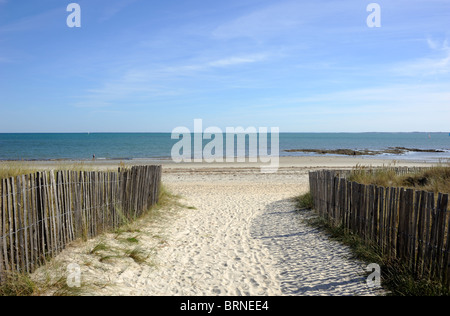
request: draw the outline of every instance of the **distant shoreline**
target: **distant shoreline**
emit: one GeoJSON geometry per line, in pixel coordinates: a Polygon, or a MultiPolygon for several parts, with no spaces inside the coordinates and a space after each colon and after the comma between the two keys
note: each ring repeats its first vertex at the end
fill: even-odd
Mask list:
{"type": "MultiPolygon", "coordinates": [[[[94,160],[47,160],[21,161],[0,161],[0,168],[2,168],[2,164],[23,164],[38,168],[52,169],[56,169],[60,167],[69,166],[80,164],[87,167],[92,167],[100,169],[108,169],[118,167],[122,165],[126,166],[139,165],[162,165],[164,170],[175,170],[179,169],[190,170],[229,169],[249,169],[258,168],[265,164],[260,162],[255,163],[249,162],[215,162],[211,163],[201,162],[188,162],[176,163],[170,159],[142,159],[120,160],[94,160]]],[[[321,156],[283,156],[279,158],[279,168],[296,168],[307,169],[311,168],[315,169],[320,168],[352,168],[358,165],[375,167],[380,166],[431,166],[440,162],[432,161],[419,160],[382,158],[374,156],[341,156],[323,155],[321,156]]]]}
{"type": "MultiPolygon", "coordinates": [[[[427,154],[439,153],[443,154],[448,153],[448,157],[430,157],[425,160],[436,159],[450,160],[450,151],[438,150],[399,150],[395,149],[382,151],[368,150],[344,149],[293,149],[291,150],[283,150],[280,154],[280,158],[296,158],[335,157],[337,158],[342,157],[358,157],[364,159],[398,160],[407,160],[405,161],[416,160],[420,161],[424,160],[420,157],[408,157],[404,154],[413,153],[429,153],[427,154]]],[[[46,158],[10,159],[0,159],[0,162],[76,162],[103,162],[124,162],[157,161],[172,161],[172,157],[139,157],[135,158],[131,157],[127,158],[114,158],[96,157],[95,159],[91,158],[46,158]]],[[[248,156],[245,156],[246,160],[248,160],[248,156]]],[[[225,161],[227,157],[223,157],[225,161]]]]}
{"type": "MultiPolygon", "coordinates": [[[[53,133],[55,134],[0,134],[0,161],[90,161],[95,154],[96,160],[127,161],[134,161],[138,159],[165,160],[171,159],[171,153],[173,149],[182,139],[172,139],[171,133],[97,133],[85,134],[81,133],[71,134],[53,133]]],[[[279,134],[278,143],[274,143],[274,148],[279,150],[279,156],[319,156],[324,155],[369,156],[393,159],[410,159],[429,160],[450,159],[450,137],[445,133],[283,133],[279,134]]],[[[255,150],[255,144],[246,136],[245,145],[245,151],[255,150]]],[[[272,139],[270,136],[267,140],[267,152],[272,152],[272,139]]],[[[223,153],[227,152],[227,138],[224,134],[223,143],[223,153]]],[[[212,140],[205,138],[202,142],[202,149],[206,147],[212,140]]],[[[262,146],[258,142],[257,151],[261,150],[262,146]]],[[[190,151],[194,153],[194,145],[190,151]]]]}
{"type": "MultiPolygon", "coordinates": [[[[450,160],[450,150],[436,149],[424,149],[400,147],[391,147],[385,150],[351,149],[346,148],[340,149],[288,149],[280,151],[280,158],[312,158],[323,157],[327,158],[332,157],[340,158],[351,157],[358,157],[367,160],[374,159],[378,160],[415,161],[438,162],[441,160],[450,160]],[[413,156],[416,154],[430,154],[427,156],[413,156]],[[440,154],[445,155],[440,157],[432,154],[440,154]]],[[[157,156],[153,157],[130,157],[108,158],[104,157],[88,158],[43,158],[13,159],[0,159],[0,162],[10,162],[51,163],[64,163],[68,162],[77,163],[102,162],[111,163],[118,163],[122,162],[126,163],[135,162],[139,163],[145,161],[161,161],[165,163],[173,161],[170,156],[157,156]]],[[[246,155],[246,160],[249,158],[246,155]]]]}

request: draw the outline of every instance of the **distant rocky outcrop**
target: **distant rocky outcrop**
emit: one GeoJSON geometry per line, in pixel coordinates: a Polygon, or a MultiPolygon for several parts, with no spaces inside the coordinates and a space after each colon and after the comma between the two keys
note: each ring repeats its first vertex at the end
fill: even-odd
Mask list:
{"type": "Polygon", "coordinates": [[[323,149],[295,149],[285,150],[285,152],[291,152],[289,153],[298,152],[324,154],[344,155],[351,156],[358,156],[387,154],[403,154],[407,152],[422,152],[437,153],[441,153],[445,151],[434,149],[421,149],[401,147],[390,147],[384,150],[371,150],[363,149],[365,150],[343,149],[333,149],[329,150],[323,149]]]}

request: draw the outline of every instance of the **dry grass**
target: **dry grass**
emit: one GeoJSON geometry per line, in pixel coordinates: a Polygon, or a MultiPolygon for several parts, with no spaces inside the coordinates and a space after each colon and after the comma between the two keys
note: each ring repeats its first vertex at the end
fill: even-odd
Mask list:
{"type": "MultiPolygon", "coordinates": [[[[86,255],[91,258],[95,258],[100,262],[111,262],[128,258],[132,259],[135,263],[147,265],[155,267],[154,258],[156,251],[153,247],[141,242],[141,236],[147,234],[153,234],[145,232],[145,227],[149,224],[168,220],[168,215],[170,209],[190,208],[180,202],[180,197],[169,192],[165,186],[161,184],[158,204],[152,207],[141,217],[133,221],[128,221],[121,227],[112,232],[108,232],[98,237],[99,242],[89,249],[86,255]]],[[[97,284],[82,284],[81,288],[71,288],[67,286],[66,268],[67,264],[60,262],[56,259],[50,259],[45,266],[41,267],[41,274],[45,277],[32,277],[27,274],[16,274],[8,276],[7,280],[0,284],[0,296],[38,296],[43,295],[66,296],[74,296],[83,295],[89,292],[91,287],[97,286],[97,284]]],[[[155,244],[162,246],[165,242],[161,236],[155,235],[151,235],[155,240],[155,244]]],[[[81,239],[74,242],[83,245],[84,243],[81,239]]],[[[93,260],[85,262],[86,266],[93,260]]]]}
{"type": "MultiPolygon", "coordinates": [[[[327,219],[316,216],[311,217],[307,223],[317,228],[323,229],[328,233],[330,237],[350,247],[356,258],[368,263],[374,262],[380,264],[382,273],[382,282],[384,289],[388,291],[387,295],[400,296],[450,296],[450,290],[440,282],[435,280],[420,279],[409,269],[407,265],[401,262],[383,254],[375,243],[369,244],[356,234],[346,229],[341,225],[336,226],[327,219]]],[[[394,167],[389,166],[382,168],[374,168],[357,166],[352,170],[348,180],[367,185],[376,185],[386,187],[401,187],[437,193],[450,193],[450,164],[439,164],[439,165],[404,175],[397,175],[394,167]]],[[[297,198],[297,206],[302,209],[310,209],[313,205],[309,194],[305,194],[297,198]]]]}
{"type": "Polygon", "coordinates": [[[0,296],[29,296],[36,292],[36,284],[32,281],[28,275],[24,274],[11,274],[6,275],[6,280],[0,284],[0,296]]]}
{"type": "Polygon", "coordinates": [[[450,290],[444,285],[438,281],[419,278],[403,263],[397,260],[384,255],[375,243],[369,243],[359,236],[345,229],[341,226],[336,226],[330,223],[328,219],[321,217],[316,214],[305,219],[305,223],[326,232],[329,238],[342,243],[350,248],[354,257],[363,262],[368,263],[378,263],[381,268],[381,276],[383,289],[386,291],[384,295],[391,296],[450,296],[450,290]]]}
{"type": "Polygon", "coordinates": [[[17,161],[4,161],[0,163],[0,179],[15,177],[21,175],[25,175],[44,171],[53,170],[86,171],[117,171],[117,167],[115,166],[108,167],[107,169],[99,167],[94,164],[87,163],[83,162],[64,163],[60,162],[61,163],[56,162],[52,163],[47,166],[42,164],[35,164],[31,162],[17,161]]]}
{"type": "Polygon", "coordinates": [[[387,187],[397,187],[412,188],[418,190],[422,190],[437,193],[450,193],[450,164],[445,165],[441,164],[424,170],[404,175],[397,175],[395,171],[391,168],[381,168],[369,172],[366,168],[357,167],[352,170],[349,180],[368,185],[370,184],[387,187]]]}
{"type": "Polygon", "coordinates": [[[21,162],[1,162],[0,165],[0,179],[15,177],[21,175],[30,174],[39,171],[35,167],[29,164],[21,162]]]}

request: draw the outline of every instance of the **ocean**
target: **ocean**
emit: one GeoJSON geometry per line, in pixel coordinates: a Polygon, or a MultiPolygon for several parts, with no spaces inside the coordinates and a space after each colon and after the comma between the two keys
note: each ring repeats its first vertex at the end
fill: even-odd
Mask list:
{"type": "MultiPolygon", "coordinates": [[[[172,147],[180,140],[171,139],[171,133],[56,133],[52,134],[40,133],[29,134],[25,133],[17,133],[13,134],[3,133],[0,136],[0,160],[91,160],[94,154],[96,159],[119,160],[146,159],[170,159],[172,147]]],[[[279,138],[279,156],[316,156],[318,153],[288,152],[284,150],[303,149],[321,149],[384,150],[390,147],[402,147],[429,150],[443,150],[439,153],[431,152],[407,152],[403,154],[380,154],[379,157],[398,159],[410,159],[427,161],[450,160],[450,135],[446,133],[280,133],[279,138]]],[[[271,151],[269,138],[267,150],[271,151]]],[[[203,145],[207,144],[211,140],[204,140],[203,145]]],[[[224,147],[226,142],[224,134],[224,147]]]]}

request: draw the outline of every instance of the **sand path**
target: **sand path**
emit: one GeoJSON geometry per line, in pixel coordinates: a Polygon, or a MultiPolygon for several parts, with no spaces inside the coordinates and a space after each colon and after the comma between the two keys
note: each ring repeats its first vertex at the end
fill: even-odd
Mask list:
{"type": "MultiPolygon", "coordinates": [[[[182,203],[196,208],[185,208],[174,213],[161,222],[151,224],[141,229],[138,239],[140,249],[146,253],[152,253],[152,264],[138,264],[128,257],[99,261],[97,256],[88,253],[90,249],[99,243],[98,239],[89,241],[87,245],[70,247],[55,259],[65,263],[75,262],[81,266],[83,284],[88,284],[89,295],[178,295],[189,296],[222,295],[240,296],[273,295],[375,295],[364,282],[364,265],[352,259],[347,248],[326,238],[324,234],[302,223],[302,214],[297,212],[291,198],[307,190],[307,171],[300,169],[287,169],[272,175],[264,175],[254,171],[226,172],[195,172],[171,170],[164,173],[163,181],[172,192],[183,196],[182,203]]],[[[112,235],[98,237],[113,247],[122,247],[112,235]]]]}

